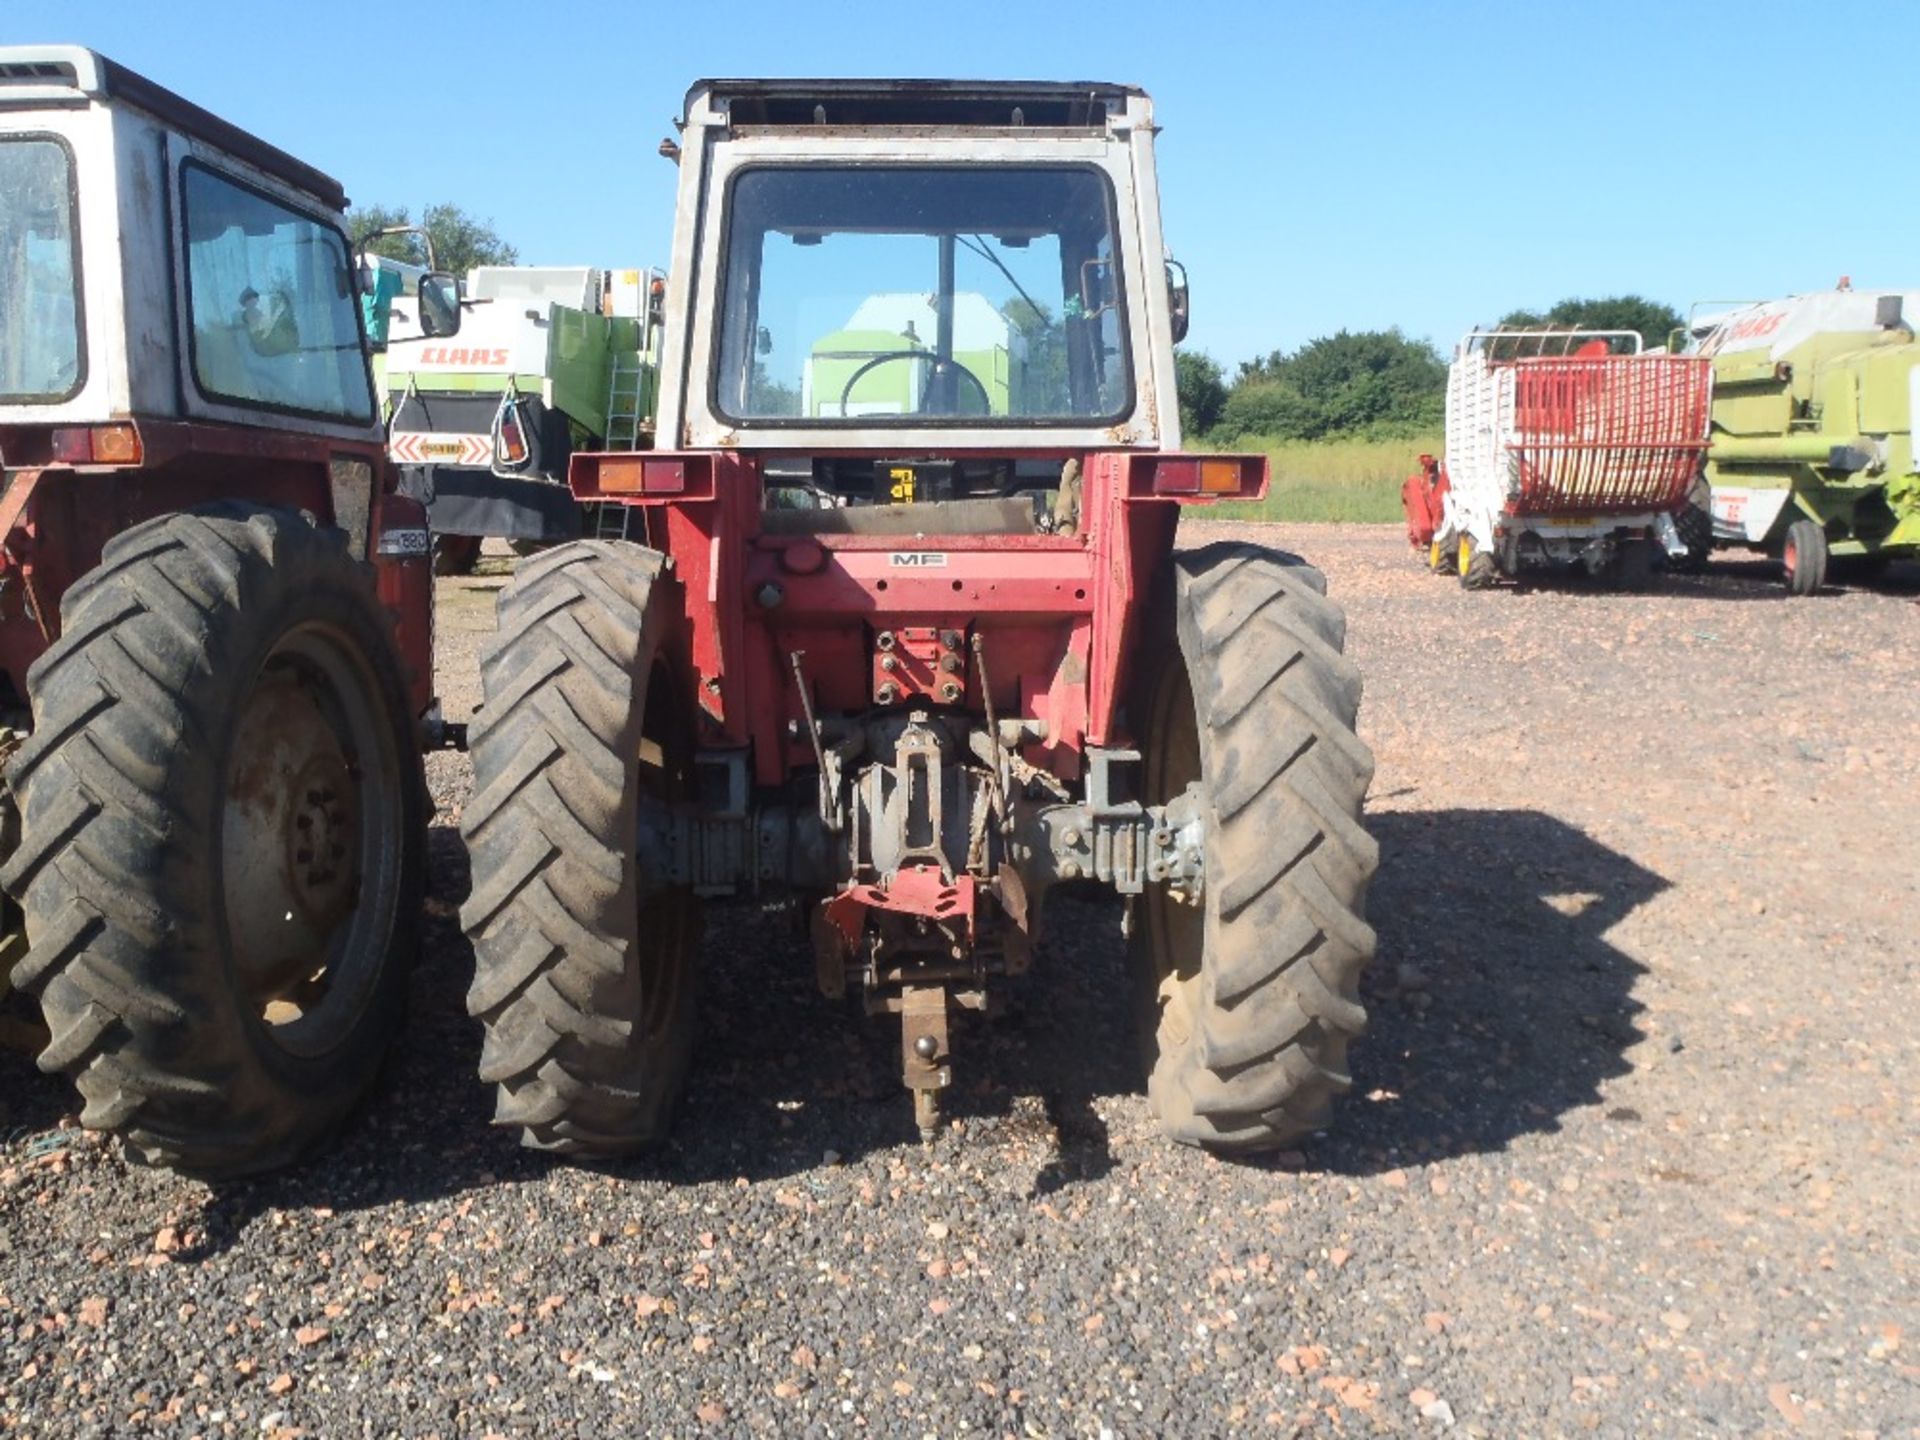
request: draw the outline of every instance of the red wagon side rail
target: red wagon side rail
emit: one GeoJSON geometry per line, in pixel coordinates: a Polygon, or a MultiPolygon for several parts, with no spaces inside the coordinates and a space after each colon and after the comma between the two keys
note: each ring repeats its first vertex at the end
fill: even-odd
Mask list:
{"type": "Polygon", "coordinates": [[[1596,514],[1670,510],[1680,502],[1698,469],[1708,441],[1711,362],[1703,357],[1651,355],[1531,357],[1514,360],[1514,424],[1507,447],[1518,472],[1519,490],[1510,507],[1515,515],[1596,514]]]}

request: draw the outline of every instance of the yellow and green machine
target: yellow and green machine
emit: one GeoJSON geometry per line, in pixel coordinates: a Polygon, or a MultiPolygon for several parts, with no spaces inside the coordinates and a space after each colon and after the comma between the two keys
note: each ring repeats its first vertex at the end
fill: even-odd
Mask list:
{"type": "Polygon", "coordinates": [[[1781,559],[1790,591],[1810,595],[1823,587],[1835,562],[1863,571],[1894,559],[1920,557],[1920,463],[1915,454],[1913,416],[1920,411],[1920,345],[1914,330],[1920,315],[1920,290],[1855,290],[1843,285],[1837,290],[1730,308],[1693,326],[1700,351],[1713,357],[1712,431],[1705,469],[1714,542],[1762,550],[1781,559]]]}
{"type": "Polygon", "coordinates": [[[375,287],[369,299],[371,334],[384,347],[375,357],[375,379],[388,411],[389,453],[402,470],[404,488],[426,502],[440,574],[470,570],[483,539],[494,536],[524,547],[577,538],[590,523],[567,489],[567,462],[575,449],[634,449],[650,434],[657,375],[654,352],[664,281],[656,272],[575,267],[484,267],[471,270],[462,289],[462,330],[452,341],[426,337],[418,324],[415,267],[371,256],[375,287]]]}
{"type": "MultiPolygon", "coordinates": [[[[801,409],[808,418],[910,414],[919,410],[935,364],[933,307],[929,296],[916,293],[883,293],[867,296],[842,328],[822,336],[812,345],[805,371],[801,409]]],[[[954,360],[964,378],[955,385],[960,413],[1008,415],[1026,374],[1026,340],[983,294],[963,292],[953,296],[954,360]]]]}

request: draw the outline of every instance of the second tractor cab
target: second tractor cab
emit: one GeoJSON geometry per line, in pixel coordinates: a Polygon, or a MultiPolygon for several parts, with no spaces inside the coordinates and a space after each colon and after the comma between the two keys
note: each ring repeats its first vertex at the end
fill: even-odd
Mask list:
{"type": "Polygon", "coordinates": [[[1172,345],[1186,323],[1186,283],[1162,245],[1150,99],[1122,85],[774,80],[705,82],[690,91],[677,144],[680,182],[653,448],[573,455],[570,482],[580,500],[624,509],[627,539],[582,541],[531,558],[502,597],[474,738],[475,792],[464,819],[475,883],[463,916],[478,953],[471,1007],[487,1028],[481,1074],[499,1087],[497,1119],[538,1147],[605,1155],[663,1135],[687,1070],[702,896],[785,892],[808,910],[819,989],[894,1018],[921,1133],[933,1135],[954,1069],[953,1012],[988,1008],[1002,977],[1029,967],[1055,886],[1105,891],[1122,899],[1155,1113],[1175,1139],[1230,1149],[1270,1148],[1323,1124],[1363,1019],[1357,981],[1374,945],[1361,911],[1377,851],[1359,818],[1373,760],[1353,729],[1361,687],[1322,577],[1294,556],[1246,542],[1174,549],[1182,507],[1263,494],[1265,459],[1182,451],[1172,345]]]}

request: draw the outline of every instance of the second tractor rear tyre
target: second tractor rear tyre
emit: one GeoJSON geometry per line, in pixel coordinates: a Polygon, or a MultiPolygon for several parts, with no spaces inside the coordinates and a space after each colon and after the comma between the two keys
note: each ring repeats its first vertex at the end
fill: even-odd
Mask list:
{"type": "Polygon", "coordinates": [[[691,770],[692,703],[677,694],[664,652],[672,587],[658,553],[624,541],[576,541],[524,560],[499,603],[497,640],[482,661],[484,703],[469,732],[475,783],[462,822],[472,861],[473,887],[461,917],[477,953],[468,1010],[485,1026],[480,1078],[497,1086],[496,1124],[515,1129],[530,1148],[593,1156],[627,1153],[664,1139],[685,1080],[692,1047],[698,909],[689,891],[663,888],[642,872],[636,846],[644,800],[672,802],[686,794],[691,770]]]}
{"type": "Polygon", "coordinates": [[[286,511],[230,503],[146,521],[109,541],[98,566],[65,594],[60,637],[27,672],[35,728],[8,768],[22,818],[22,838],[1,879],[24,908],[29,948],[13,979],[38,997],[52,1037],[39,1064],[75,1078],[86,1126],[118,1132],[139,1157],[207,1178],[232,1178],[289,1163],[336,1128],[373,1083],[400,1016],[423,884],[425,789],[408,691],[369,566],[348,557],[345,534],[286,511]]]}
{"type": "Polygon", "coordinates": [[[1197,908],[1153,885],[1135,904],[1131,963],[1140,992],[1151,1104],[1165,1132],[1178,1141],[1229,1151],[1272,1149],[1325,1125],[1333,1097],[1347,1089],[1346,1048],[1366,1023],[1357,984],[1376,947],[1363,907],[1379,850],[1360,822],[1374,760],[1354,730],[1361,689],[1359,671],[1342,655],[1345,621],[1318,572],[1289,556],[1245,543],[1221,543],[1175,556],[1172,604],[1176,634],[1151,638],[1139,653],[1145,678],[1138,697],[1147,804],[1162,804],[1197,788],[1206,835],[1203,894],[1197,908]]]}

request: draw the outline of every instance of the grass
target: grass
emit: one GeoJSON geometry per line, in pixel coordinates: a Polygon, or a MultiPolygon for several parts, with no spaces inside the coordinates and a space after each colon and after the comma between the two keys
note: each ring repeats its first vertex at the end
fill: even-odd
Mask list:
{"type": "Polygon", "coordinates": [[[1205,518],[1319,522],[1391,523],[1402,519],[1400,489],[1406,477],[1416,471],[1418,454],[1442,452],[1443,437],[1438,433],[1394,439],[1346,439],[1315,442],[1248,437],[1226,448],[1269,456],[1271,481],[1266,499],[1259,503],[1226,503],[1206,508],[1205,518]]]}

